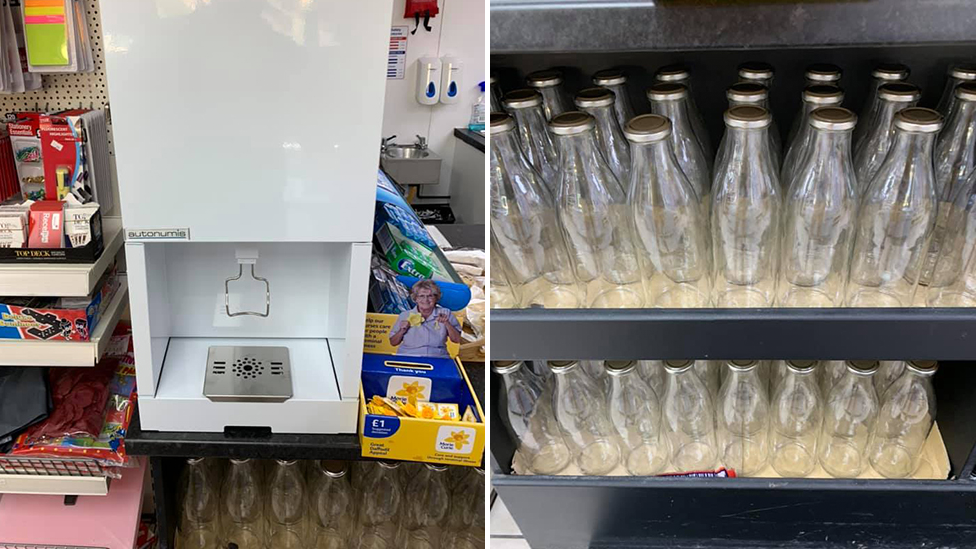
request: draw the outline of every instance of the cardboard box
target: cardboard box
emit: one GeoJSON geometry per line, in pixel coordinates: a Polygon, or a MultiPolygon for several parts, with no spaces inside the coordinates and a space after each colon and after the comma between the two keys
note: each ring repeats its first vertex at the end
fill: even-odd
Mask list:
{"type": "MultiPolygon", "coordinates": [[[[485,445],[485,432],[484,411],[459,360],[451,358],[463,380],[462,394],[453,396],[462,412],[470,405],[477,416],[477,422],[452,421],[368,414],[366,407],[367,399],[373,397],[360,388],[360,411],[359,430],[363,456],[378,458],[476,467],[482,464],[485,445]]],[[[372,360],[383,360],[400,361],[402,357],[384,356],[372,360]]],[[[431,359],[416,358],[417,362],[431,359]]],[[[372,385],[364,380],[364,386],[372,385]]]]}
{"type": "Polygon", "coordinates": [[[83,298],[31,297],[0,297],[0,339],[40,340],[45,341],[88,341],[99,320],[103,304],[109,303],[119,287],[118,279],[113,271],[105,275],[101,283],[90,296],[83,298]]]}

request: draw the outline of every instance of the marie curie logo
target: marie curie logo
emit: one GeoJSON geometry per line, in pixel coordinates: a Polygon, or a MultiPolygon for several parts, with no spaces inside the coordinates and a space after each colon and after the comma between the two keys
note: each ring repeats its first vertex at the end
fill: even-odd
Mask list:
{"type": "Polygon", "coordinates": [[[470,428],[446,425],[440,427],[437,434],[436,447],[436,451],[457,454],[469,454],[473,451],[473,446],[476,436],[475,430],[470,428]]]}

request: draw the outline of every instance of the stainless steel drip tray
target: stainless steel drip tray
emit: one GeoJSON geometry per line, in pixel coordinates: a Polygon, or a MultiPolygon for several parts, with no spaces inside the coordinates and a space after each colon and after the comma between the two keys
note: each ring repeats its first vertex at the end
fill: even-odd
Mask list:
{"type": "Polygon", "coordinates": [[[214,402],[283,402],[294,396],[289,351],[288,347],[238,346],[210,346],[208,352],[207,367],[203,391],[204,396],[214,402]]]}

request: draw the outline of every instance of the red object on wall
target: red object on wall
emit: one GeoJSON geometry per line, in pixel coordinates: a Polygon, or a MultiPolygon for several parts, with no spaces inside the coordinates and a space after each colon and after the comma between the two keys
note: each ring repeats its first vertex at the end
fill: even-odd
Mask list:
{"type": "Polygon", "coordinates": [[[436,0],[406,0],[404,17],[412,19],[418,16],[427,16],[432,17],[436,16],[439,12],[436,0]]]}

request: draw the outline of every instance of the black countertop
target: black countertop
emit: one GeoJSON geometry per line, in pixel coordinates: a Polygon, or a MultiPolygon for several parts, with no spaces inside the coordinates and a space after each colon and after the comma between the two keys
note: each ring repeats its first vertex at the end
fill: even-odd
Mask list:
{"type": "Polygon", "coordinates": [[[485,140],[484,135],[465,128],[455,128],[454,133],[455,137],[484,153],[485,149],[485,140]]]}
{"type": "Polygon", "coordinates": [[[449,242],[452,248],[464,248],[485,249],[485,224],[438,224],[434,225],[449,242]]]}

